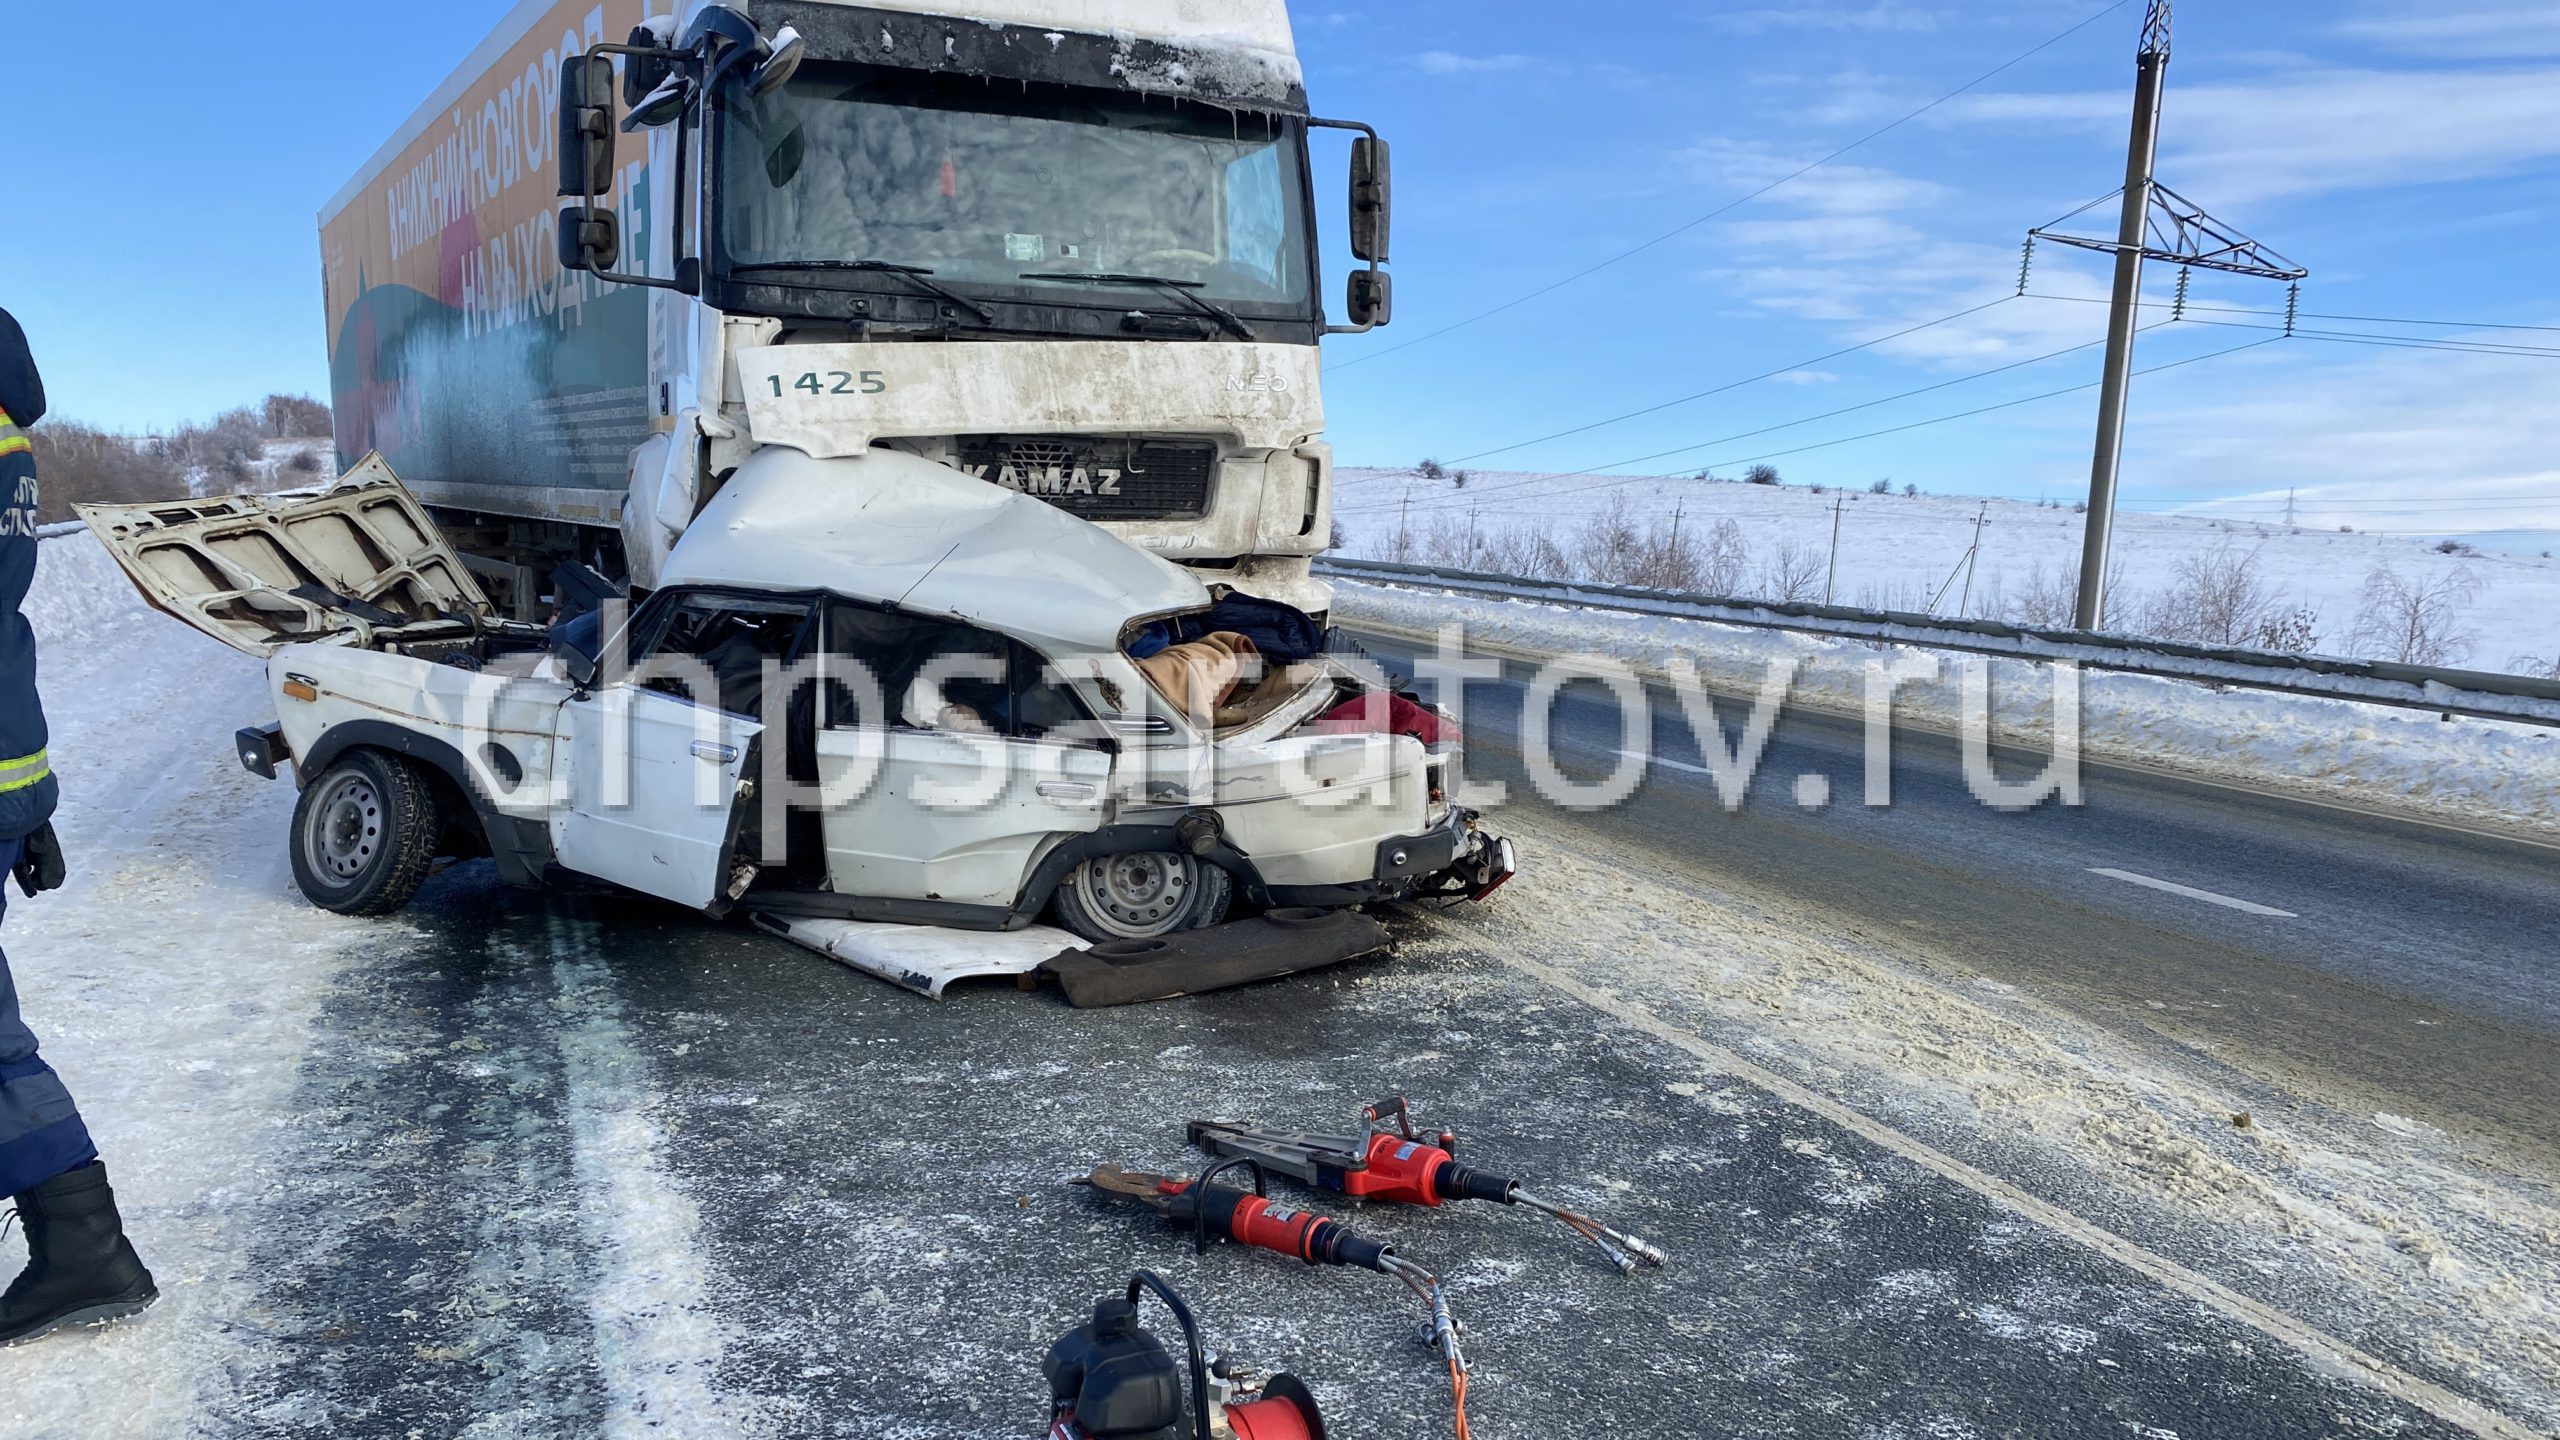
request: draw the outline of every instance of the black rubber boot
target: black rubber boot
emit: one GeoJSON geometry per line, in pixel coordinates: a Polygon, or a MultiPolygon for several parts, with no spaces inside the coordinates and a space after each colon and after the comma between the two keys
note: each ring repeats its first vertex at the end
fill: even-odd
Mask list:
{"type": "Polygon", "coordinates": [[[30,1252],[30,1263],[0,1298],[0,1345],[15,1344],[67,1326],[101,1323],[137,1314],[158,1298],[156,1284],[125,1235],[104,1166],[95,1162],[15,1197],[30,1252]]]}

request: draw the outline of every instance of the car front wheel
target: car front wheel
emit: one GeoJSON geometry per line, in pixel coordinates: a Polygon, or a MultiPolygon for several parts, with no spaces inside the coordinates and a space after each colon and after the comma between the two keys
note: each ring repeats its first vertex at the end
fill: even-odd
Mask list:
{"type": "Polygon", "coordinates": [[[298,888],[315,906],[349,916],[380,916],[399,910],[418,892],[432,867],[438,830],[434,795],[414,766],[399,757],[373,750],[354,750],[332,764],[300,793],[292,823],[291,865],[298,888]]]}
{"type": "Polygon", "coordinates": [[[1144,852],[1101,857],[1079,864],[1061,884],[1057,898],[1058,917],[1067,929],[1094,942],[1153,938],[1217,924],[1225,918],[1232,900],[1233,879],[1225,870],[1191,855],[1171,852],[1144,852]]]}

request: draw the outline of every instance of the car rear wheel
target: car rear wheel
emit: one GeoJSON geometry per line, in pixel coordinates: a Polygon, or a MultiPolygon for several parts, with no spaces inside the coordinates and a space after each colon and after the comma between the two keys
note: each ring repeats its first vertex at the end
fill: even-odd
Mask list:
{"type": "Polygon", "coordinates": [[[1078,865],[1061,884],[1057,898],[1058,916],[1066,928],[1086,939],[1098,942],[1147,939],[1215,925],[1224,919],[1232,902],[1233,879],[1225,870],[1191,855],[1172,852],[1144,852],[1100,857],[1078,865]]]}
{"type": "Polygon", "coordinates": [[[316,906],[344,915],[380,917],[408,904],[425,881],[435,857],[438,822],[433,793],[413,764],[377,750],[354,750],[335,762],[300,792],[292,824],[291,862],[298,889],[316,906]]]}

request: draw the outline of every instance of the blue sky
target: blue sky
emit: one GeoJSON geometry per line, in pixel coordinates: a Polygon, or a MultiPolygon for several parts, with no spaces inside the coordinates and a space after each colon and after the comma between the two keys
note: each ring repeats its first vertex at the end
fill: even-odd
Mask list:
{"type": "MultiPolygon", "coordinates": [[[[1690,223],[2062,32],[2107,0],[1730,0],[1558,7],[1497,0],[1293,4],[1318,110],[1377,122],[1398,145],[1397,325],[1331,345],[1332,434],[1347,463],[1403,464],[1427,455],[1484,468],[1673,470],[1722,465],[2057,390],[2095,378],[2094,348],[1818,423],[1739,436],[2096,340],[2102,305],[2022,299],[1837,360],[1798,362],[2009,293],[2023,234],[2118,183],[2139,0],[1832,164],[1540,299],[1436,339],[1409,343],[1690,223]],[[1514,444],[1780,368],[1788,375],[1534,447],[1514,444]]],[[[282,389],[326,388],[314,212],[507,8],[507,0],[378,7],[271,0],[253,27],[209,6],[138,0],[108,33],[59,6],[16,17],[14,39],[13,97],[36,142],[12,157],[23,222],[0,229],[0,295],[40,344],[62,413],[122,427],[157,427],[282,389]]],[[[2560,8],[2535,0],[2190,3],[2178,17],[2162,179],[2315,271],[2303,303],[2316,312],[2560,326],[2560,8]]],[[[2498,355],[2296,339],[2146,377],[2137,389],[2127,497],[2151,509],[2218,497],[2251,507],[2298,486],[2312,515],[2384,530],[2560,525],[2560,355],[2498,355]]],[[[2085,393],[1771,460],[1792,480],[1856,485],[1887,476],[1937,492],[2070,496],[2085,486],[2092,397],[2085,393]]],[[[2143,364],[2198,357],[2268,335],[2183,323],[2144,337],[2143,364]]],[[[2045,248],[2034,289],[2083,298],[2104,294],[2103,257],[2045,248]]],[[[2560,330],[2480,332],[2322,320],[2324,329],[2560,349],[2560,330]]],[[[2282,287],[2198,276],[2194,296],[2208,304],[2281,308],[2282,287]]]]}

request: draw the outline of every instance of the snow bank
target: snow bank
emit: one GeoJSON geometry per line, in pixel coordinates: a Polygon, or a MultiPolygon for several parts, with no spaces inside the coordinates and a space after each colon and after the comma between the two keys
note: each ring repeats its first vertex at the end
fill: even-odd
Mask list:
{"type": "MultiPolygon", "coordinates": [[[[257,1215],[294,1181],[274,1163],[274,1141],[291,1122],[292,1087],[320,1005],[353,946],[383,946],[383,931],[316,911],[293,895],[281,843],[292,787],[246,775],[226,744],[230,729],[272,714],[258,663],[149,611],[104,551],[85,534],[44,541],[27,613],[37,633],[53,758],[65,798],[56,822],[71,870],[66,888],[36,899],[9,898],[5,948],[48,1059],[63,1073],[107,1159],[130,1231],[161,1284],[163,1300],[144,1321],[0,1353],[0,1435],[58,1440],[187,1433],[206,1406],[219,1410],[261,1341],[257,1215]]],[[[15,1243],[0,1248],[0,1265],[15,1268],[15,1243]]]]}
{"type": "MultiPolygon", "coordinates": [[[[2560,835],[2560,730],[2506,722],[2463,719],[2336,700],[2241,690],[2151,677],[2084,671],[2081,705],[2082,745],[2090,757],[2132,762],[2466,822],[2489,819],[2560,835]]],[[[1794,702],[1841,713],[1863,713],[1869,664],[1937,658],[1939,678],[1907,682],[1896,691],[1897,722],[1953,731],[1962,722],[1963,676],[1970,663],[1988,664],[1995,732],[2004,740],[2041,748],[2052,743],[2055,693],[2052,667],[1691,620],[1523,601],[1492,602],[1448,592],[1337,582],[1337,614],[1347,621],[1427,634],[1454,620],[1464,623],[1468,649],[1509,649],[1539,655],[1585,653],[1615,659],[1657,678],[1674,656],[1687,656],[1710,689],[1753,695],[1772,663],[1800,662],[1794,702]]]]}

